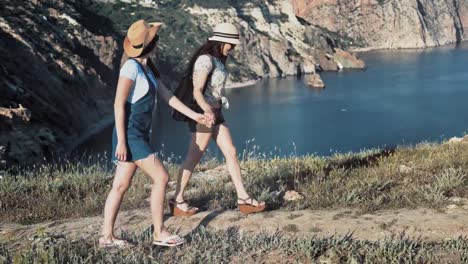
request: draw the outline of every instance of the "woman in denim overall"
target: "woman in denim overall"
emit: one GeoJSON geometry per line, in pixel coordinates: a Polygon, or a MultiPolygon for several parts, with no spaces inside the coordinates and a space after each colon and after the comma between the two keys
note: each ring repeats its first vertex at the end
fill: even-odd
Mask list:
{"type": "Polygon", "coordinates": [[[178,236],[170,233],[163,224],[164,201],[167,183],[169,176],[167,171],[159,159],[155,156],[155,152],[149,143],[149,133],[157,92],[171,106],[195,121],[210,126],[212,120],[191,110],[178,100],[157,78],[159,74],[149,58],[155,49],[158,38],[157,33],[162,23],[147,23],[142,19],[131,25],[124,41],[124,51],[129,58],[121,68],[114,106],[115,114],[115,128],[113,134],[113,160],[117,165],[112,189],[107,198],[104,211],[104,221],[102,235],[99,240],[99,245],[103,247],[116,246],[128,246],[127,242],[114,236],[113,232],[115,220],[124,194],[130,185],[133,175],[138,167],[153,180],[150,202],[154,229],[153,240],[154,245],[169,246],[176,246],[181,244],[185,241],[178,236]]]}

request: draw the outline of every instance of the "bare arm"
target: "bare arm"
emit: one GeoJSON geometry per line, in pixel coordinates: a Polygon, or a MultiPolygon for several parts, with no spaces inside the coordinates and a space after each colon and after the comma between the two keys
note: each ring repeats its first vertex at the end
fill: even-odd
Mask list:
{"type": "Polygon", "coordinates": [[[195,121],[206,124],[206,120],[202,120],[201,118],[206,119],[205,116],[195,112],[184,104],[176,97],[173,94],[161,81],[159,81],[159,85],[158,92],[160,94],[164,101],[165,101],[169,104],[168,105],[195,121]]]}
{"type": "Polygon", "coordinates": [[[133,85],[133,80],[129,79],[125,77],[120,77],[118,81],[117,90],[115,99],[114,103],[115,123],[117,135],[118,144],[116,152],[116,157],[120,160],[126,160],[126,146],[125,113],[125,107],[126,99],[128,96],[133,85]],[[125,152],[120,148],[125,145],[125,152]]]}
{"type": "Polygon", "coordinates": [[[198,71],[193,74],[193,87],[194,85],[193,94],[194,98],[199,106],[207,113],[213,113],[212,108],[210,104],[208,104],[204,97],[203,92],[203,90],[207,81],[209,73],[205,71],[198,71]]]}

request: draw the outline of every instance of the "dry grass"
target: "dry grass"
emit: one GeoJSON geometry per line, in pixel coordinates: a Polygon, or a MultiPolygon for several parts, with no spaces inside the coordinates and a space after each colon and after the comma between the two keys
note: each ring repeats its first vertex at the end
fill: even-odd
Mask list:
{"type": "Polygon", "coordinates": [[[187,238],[188,242],[180,248],[168,249],[151,246],[151,229],[139,234],[125,234],[125,238],[133,241],[133,246],[129,249],[99,250],[94,241],[81,240],[75,241],[69,241],[65,238],[44,237],[33,241],[30,251],[14,252],[0,245],[0,263],[232,263],[357,263],[466,263],[468,259],[468,239],[462,238],[440,242],[426,242],[415,240],[402,236],[374,242],[353,239],[351,236],[319,238],[315,237],[303,238],[286,238],[281,232],[252,234],[240,233],[235,227],[224,231],[211,231],[201,227],[192,232],[187,238]]]}
{"type": "MultiPolygon", "coordinates": [[[[403,147],[390,151],[373,150],[347,154],[339,154],[329,157],[273,157],[260,153],[243,153],[241,163],[248,189],[255,195],[265,199],[273,210],[293,210],[297,208],[310,208],[314,209],[346,207],[360,208],[364,212],[384,209],[421,206],[439,208],[447,204],[450,197],[467,197],[468,144],[424,144],[414,147],[403,147]],[[281,198],[285,190],[296,190],[305,197],[297,202],[286,202],[281,198]]],[[[188,243],[179,249],[163,249],[151,246],[151,230],[146,230],[138,234],[121,234],[135,243],[131,249],[106,251],[97,249],[94,241],[86,240],[70,241],[62,237],[51,237],[46,234],[34,240],[30,249],[19,252],[0,244],[0,263],[159,263],[215,263],[226,262],[249,263],[292,263],[330,262],[339,263],[468,263],[468,240],[462,237],[450,241],[428,242],[401,237],[375,242],[354,239],[350,236],[322,238],[313,237],[305,238],[284,237],[281,232],[273,234],[243,234],[233,227],[227,231],[213,232],[200,227],[188,235],[188,243]]],[[[111,186],[113,170],[102,162],[69,163],[62,166],[44,166],[14,174],[7,174],[0,181],[0,221],[11,221],[24,223],[39,222],[44,220],[88,216],[101,214],[105,197],[111,186]]],[[[191,202],[206,209],[223,207],[228,209],[235,207],[235,194],[228,178],[222,177],[213,181],[195,176],[188,196],[191,202]]],[[[137,174],[125,198],[123,209],[147,206],[145,200],[149,194],[149,178],[137,174]]],[[[197,169],[206,173],[220,164],[212,160],[207,160],[197,169]]],[[[166,164],[172,176],[176,175],[178,167],[168,160],[166,164]]],[[[291,225],[282,231],[293,234],[298,227],[291,225]]],[[[387,229],[393,222],[381,224],[381,229],[387,229]]]]}
{"type": "MultiPolygon", "coordinates": [[[[415,147],[401,147],[394,150],[373,150],[357,153],[339,154],[329,157],[306,156],[302,157],[273,157],[260,153],[243,154],[241,164],[246,184],[253,196],[266,200],[271,210],[317,209],[350,207],[361,209],[364,213],[383,209],[420,207],[440,208],[448,203],[450,197],[468,197],[468,144],[423,144],[415,147]],[[282,197],[286,190],[296,190],[305,198],[296,202],[285,202],[282,197]]],[[[0,221],[31,223],[46,220],[97,215],[101,213],[106,195],[111,187],[113,171],[104,162],[90,163],[68,163],[63,166],[42,166],[16,174],[7,174],[0,181],[0,221]]],[[[187,195],[191,203],[204,209],[234,209],[236,201],[234,189],[228,177],[209,181],[201,177],[195,177],[191,183],[190,191],[187,195]]],[[[145,200],[149,195],[150,178],[137,173],[123,203],[123,210],[147,206],[145,200]]],[[[220,164],[212,160],[208,160],[196,170],[208,171],[220,164]]],[[[165,162],[174,180],[178,167],[169,160],[165,162]]]]}

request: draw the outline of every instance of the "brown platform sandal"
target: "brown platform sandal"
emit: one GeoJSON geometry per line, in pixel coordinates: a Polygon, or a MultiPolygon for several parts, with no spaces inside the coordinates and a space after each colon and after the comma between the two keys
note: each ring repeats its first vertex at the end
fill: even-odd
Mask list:
{"type": "MultiPolygon", "coordinates": [[[[266,206],[265,204],[261,205],[253,205],[253,199],[249,197],[248,197],[244,199],[240,198],[238,198],[238,202],[239,201],[239,200],[244,202],[244,204],[240,204],[238,203],[238,207],[241,213],[243,214],[247,214],[260,212],[265,210],[266,206]],[[247,203],[248,200],[250,200],[250,203],[247,203]]],[[[261,202],[256,201],[259,203],[261,202]]]]}
{"type": "Polygon", "coordinates": [[[177,201],[173,198],[169,200],[169,205],[171,212],[173,216],[181,216],[188,217],[198,213],[198,208],[195,208],[189,205],[188,208],[190,208],[186,211],[183,210],[177,207],[178,204],[183,204],[187,203],[187,204],[189,203],[185,200],[181,202],[175,202],[177,201]]]}

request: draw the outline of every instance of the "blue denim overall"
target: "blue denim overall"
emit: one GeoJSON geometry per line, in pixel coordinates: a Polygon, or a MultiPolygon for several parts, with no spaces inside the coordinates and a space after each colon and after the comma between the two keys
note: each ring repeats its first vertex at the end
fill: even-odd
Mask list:
{"type": "MultiPolygon", "coordinates": [[[[141,64],[135,60],[138,64],[138,65],[144,73],[149,86],[148,92],[140,99],[137,102],[133,103],[126,102],[125,107],[125,123],[126,133],[127,153],[127,162],[139,160],[147,157],[151,154],[155,153],[149,142],[149,137],[152,119],[152,114],[155,104],[156,92],[156,88],[154,84],[150,79],[147,73],[141,64]]],[[[116,127],[114,126],[112,141],[113,148],[112,155],[112,161],[114,162],[118,161],[115,155],[118,140],[117,137],[116,127]]]]}

